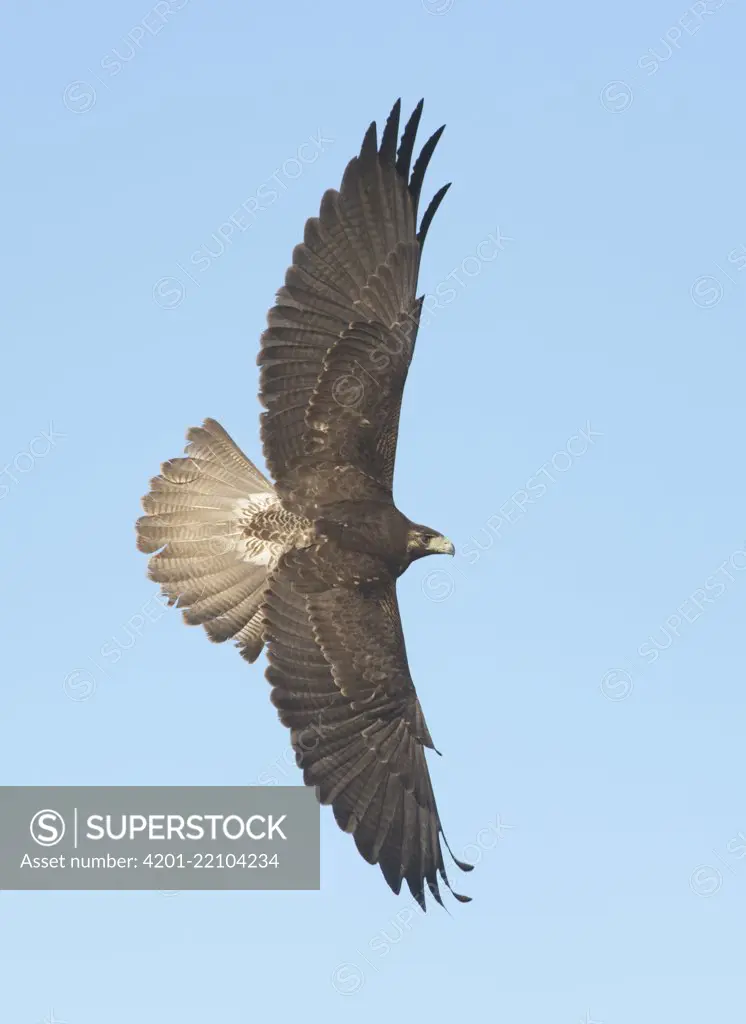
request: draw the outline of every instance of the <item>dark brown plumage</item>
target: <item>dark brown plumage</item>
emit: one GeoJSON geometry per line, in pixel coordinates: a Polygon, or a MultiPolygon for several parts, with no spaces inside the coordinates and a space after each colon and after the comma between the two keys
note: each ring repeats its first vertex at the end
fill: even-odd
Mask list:
{"type": "Polygon", "coordinates": [[[318,217],[309,219],[262,336],[259,356],[262,442],[274,486],[255,468],[214,420],[189,431],[186,458],[165,463],[144,501],[146,515],[137,522],[139,548],[152,554],[148,571],[190,623],[202,623],[216,642],[233,637],[247,660],[254,661],[266,642],[272,700],[290,735],[306,784],[318,787],[320,801],[332,805],[339,826],[352,834],[364,859],[379,864],[388,884],[398,893],[404,880],[424,910],[426,887],[440,903],[438,876],[448,885],[441,846],[443,834],[425,758],[425,747],[434,748],[408,667],[394,584],[412,561],[430,553],[453,553],[453,546],[437,532],[411,522],[395,508],[392,489],[401,400],[417,334],[422,300],[416,293],[422,245],[447,185],[437,192],[418,224],[418,208],[425,172],[443,128],[429,138],[410,172],[422,101],[407,122],[398,149],[400,105],[397,101],[386,123],[379,147],[375,122],[366,132],[359,155],[348,163],[340,189],[325,192],[318,217]]]}

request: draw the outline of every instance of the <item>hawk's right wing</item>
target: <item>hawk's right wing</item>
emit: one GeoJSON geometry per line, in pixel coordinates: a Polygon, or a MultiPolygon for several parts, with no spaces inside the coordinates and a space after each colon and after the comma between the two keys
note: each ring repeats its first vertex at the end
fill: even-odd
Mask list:
{"type": "MultiPolygon", "coordinates": [[[[394,583],[382,584],[368,593],[345,587],[301,593],[294,584],[313,577],[314,549],[309,548],[282,559],[272,575],[264,609],[268,659],[267,677],[273,687],[272,698],[283,723],[291,729],[291,740],[307,785],[318,786],[321,803],[331,804],[339,827],[353,834],[358,850],[369,863],[378,863],[391,889],[398,894],[403,879],[424,910],[426,886],[439,903],[438,874],[449,888],[440,841],[443,833],[424,752],[433,745],[408,668],[394,583]]],[[[464,871],[472,866],[456,861],[464,871]]],[[[454,893],[461,902],[469,899],[454,893]]]]}

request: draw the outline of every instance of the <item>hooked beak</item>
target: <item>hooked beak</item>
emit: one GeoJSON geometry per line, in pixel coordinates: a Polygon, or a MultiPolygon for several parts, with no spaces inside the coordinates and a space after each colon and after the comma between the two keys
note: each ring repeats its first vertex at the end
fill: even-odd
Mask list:
{"type": "Polygon", "coordinates": [[[437,536],[429,539],[427,549],[429,553],[447,554],[453,556],[455,555],[455,548],[453,544],[448,538],[441,536],[437,536]]]}

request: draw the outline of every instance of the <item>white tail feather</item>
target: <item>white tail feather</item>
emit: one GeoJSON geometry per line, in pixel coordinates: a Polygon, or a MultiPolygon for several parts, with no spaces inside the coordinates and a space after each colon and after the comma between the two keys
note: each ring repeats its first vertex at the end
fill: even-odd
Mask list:
{"type": "Polygon", "coordinates": [[[276,545],[251,535],[250,525],[253,514],[279,503],[271,484],[216,421],[207,418],[201,426],[188,429],[185,456],[163,464],[142,504],[146,514],[136,522],[138,549],[151,555],[147,575],[161,585],[162,593],[182,610],[185,622],[202,625],[215,643],[233,638],[245,658],[253,663],[263,648],[263,625],[261,609],[269,567],[278,553],[276,545]]]}

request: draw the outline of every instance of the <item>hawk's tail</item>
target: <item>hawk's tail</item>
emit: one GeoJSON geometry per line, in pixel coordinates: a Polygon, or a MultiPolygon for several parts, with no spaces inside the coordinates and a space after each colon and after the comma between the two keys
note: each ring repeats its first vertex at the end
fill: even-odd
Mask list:
{"type": "Polygon", "coordinates": [[[152,479],[149,492],[142,501],[146,514],[136,522],[138,549],[154,555],[149,559],[148,576],[159,584],[169,603],[181,607],[187,624],[203,624],[211,640],[220,642],[233,638],[247,661],[254,662],[263,648],[263,618],[261,609],[272,551],[271,545],[252,535],[251,520],[256,513],[278,503],[273,486],[250,461],[216,420],[206,419],[202,426],[188,429],[185,456],[163,463],[160,475],[152,479]]]}

